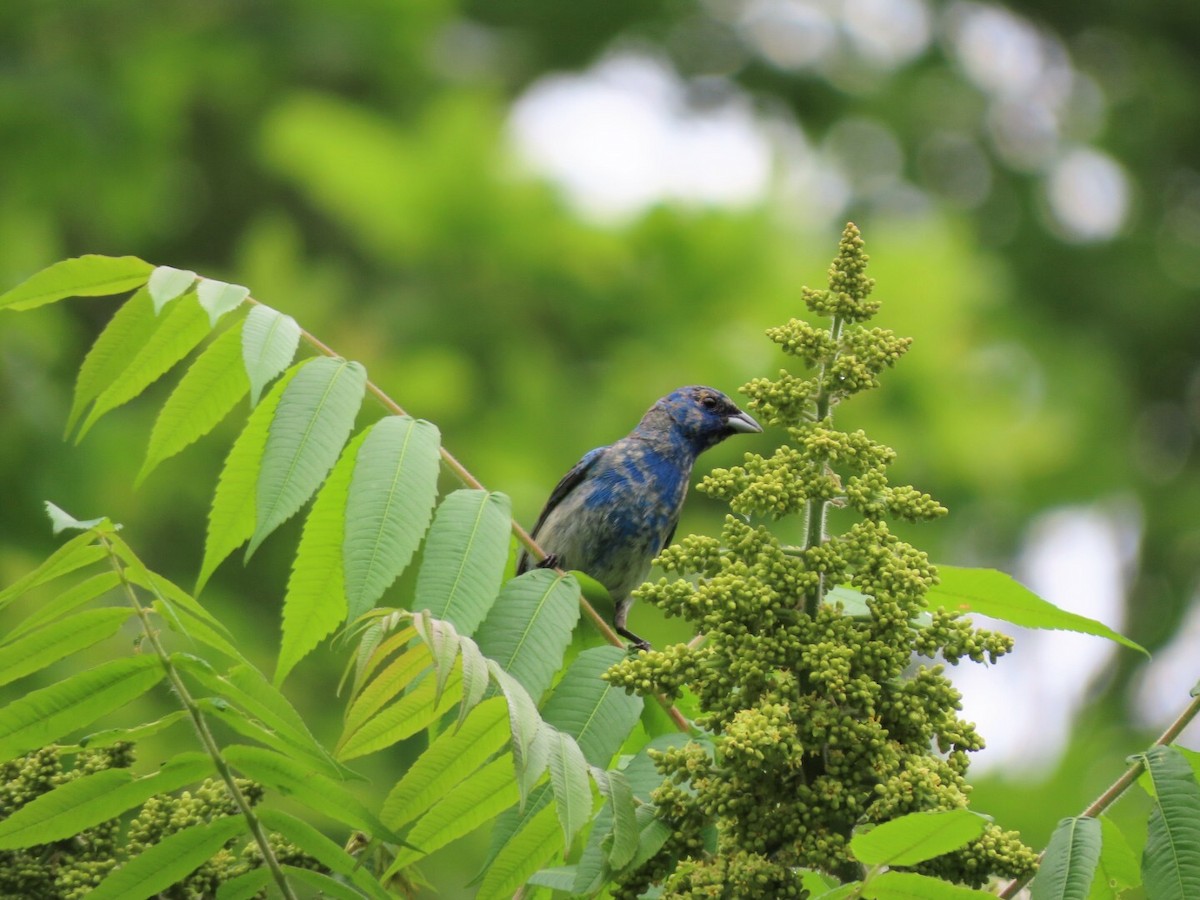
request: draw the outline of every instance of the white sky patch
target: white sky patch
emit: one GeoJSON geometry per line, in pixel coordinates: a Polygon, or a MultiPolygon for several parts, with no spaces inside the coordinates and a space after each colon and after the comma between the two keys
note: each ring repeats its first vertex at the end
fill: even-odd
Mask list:
{"type": "MultiPolygon", "coordinates": [[[[1069,632],[1020,629],[1007,623],[993,623],[980,619],[979,624],[1012,635],[1017,642],[1013,653],[987,668],[966,661],[947,670],[964,696],[962,718],[976,723],[988,746],[974,757],[973,772],[1002,767],[1006,772],[1038,771],[1052,765],[1061,753],[1090,683],[1118,650],[1117,645],[1102,638],[1069,632]]],[[[1045,599],[1062,608],[1096,619],[1119,631],[1123,623],[1126,574],[1136,548],[1139,527],[1127,510],[1093,506],[1062,508],[1045,513],[1033,522],[1026,534],[1016,577],[1045,599]]]]}
{"type": "Polygon", "coordinates": [[[558,74],[539,80],[515,103],[508,126],[519,153],[540,171],[562,186],[570,199],[584,214],[601,219],[625,219],[658,202],[671,200],[704,204],[749,205],[762,200],[771,174],[772,148],[747,99],[738,94],[706,109],[693,109],[687,101],[685,84],[669,66],[649,56],[625,54],[610,57],[583,74],[558,74]]]}

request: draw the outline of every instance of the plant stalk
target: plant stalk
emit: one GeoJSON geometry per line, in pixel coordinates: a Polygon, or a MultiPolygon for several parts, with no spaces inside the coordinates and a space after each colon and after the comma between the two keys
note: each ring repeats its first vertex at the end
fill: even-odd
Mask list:
{"type": "MultiPolygon", "coordinates": [[[[806,530],[804,548],[809,549],[820,546],[826,539],[826,517],[828,502],[822,499],[810,498],[806,504],[806,530]]],[[[818,391],[815,400],[816,409],[815,420],[819,425],[831,417],[832,409],[832,392],[827,383],[829,364],[838,357],[836,349],[833,358],[822,362],[818,377],[818,391]]],[[[826,589],[824,573],[819,575],[817,587],[806,597],[805,610],[810,617],[815,617],[821,606],[826,589]]],[[[842,317],[834,315],[828,332],[836,345],[840,338],[843,322],[842,317]]]]}

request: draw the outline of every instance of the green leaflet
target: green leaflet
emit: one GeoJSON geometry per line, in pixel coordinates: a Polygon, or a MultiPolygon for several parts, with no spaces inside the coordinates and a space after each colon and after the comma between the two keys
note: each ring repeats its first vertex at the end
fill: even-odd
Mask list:
{"type": "Polygon", "coordinates": [[[404,695],[416,680],[417,676],[427,671],[432,662],[431,651],[425,643],[415,643],[395,658],[355,696],[345,715],[343,741],[370,719],[372,715],[394,700],[404,695]]]}
{"type": "Polygon", "coordinates": [[[1101,852],[1101,825],[1098,819],[1087,817],[1069,817],[1061,820],[1052,835],[1031,888],[1031,900],[1087,900],[1101,852]]]}
{"type": "Polygon", "coordinates": [[[498,900],[509,897],[557,850],[561,848],[561,838],[553,807],[547,805],[530,820],[526,826],[509,841],[490,863],[476,896],[476,900],[498,900]]]}
{"type": "Polygon", "coordinates": [[[550,750],[548,765],[551,783],[556,801],[556,809],[563,834],[564,846],[569,846],[574,837],[591,818],[593,800],[586,762],[576,741],[560,732],[554,732],[549,739],[550,750]]]}
{"type": "Polygon", "coordinates": [[[76,674],[45,688],[30,692],[0,709],[0,761],[4,761],[55,741],[124,705],[159,682],[165,674],[161,663],[155,656],[137,656],[108,662],[76,674]]]}
{"type": "Polygon", "coordinates": [[[169,266],[158,266],[152,271],[146,286],[152,300],[156,316],[166,304],[185,293],[195,282],[198,277],[196,273],[189,270],[182,270],[169,266]]]}
{"type": "Polygon", "coordinates": [[[67,419],[66,434],[70,434],[82,413],[99,394],[119,376],[129,362],[132,353],[138,348],[145,346],[160,323],[148,288],[141,288],[115,312],[86,355],[77,376],[72,406],[67,419]]]}
{"type": "Polygon", "coordinates": [[[247,559],[271,532],[295,513],[317,489],[335,463],[350,433],[365,390],[366,371],[359,363],[326,357],[320,357],[303,366],[286,385],[271,421],[255,487],[255,527],[246,553],[247,559]]]}
{"type": "Polygon", "coordinates": [[[306,885],[313,892],[302,896],[328,897],[334,900],[361,900],[362,894],[353,888],[324,873],[288,864],[282,864],[281,868],[290,883],[306,885]]]}
{"type": "Polygon", "coordinates": [[[145,460],[135,481],[138,485],[162,461],[178,453],[213,429],[248,391],[249,384],[240,362],[241,327],[235,326],[223,332],[195,360],[166,401],[156,420],[150,437],[145,460]]]}
{"type": "Polygon", "coordinates": [[[938,565],[939,584],[926,593],[926,605],[931,608],[940,606],[952,611],[975,612],[1025,627],[1031,628],[1068,630],[1107,638],[1148,655],[1143,647],[1095,620],[1060,609],[1037,595],[1005,573],[992,569],[959,567],[938,565]]]}
{"type": "Polygon", "coordinates": [[[1147,897],[1188,899],[1200,896],[1200,788],[1186,759],[1173,747],[1158,745],[1141,756],[1154,786],[1153,805],[1149,820],[1148,835],[1142,859],[1142,877],[1147,897]]]}
{"type": "Polygon", "coordinates": [[[466,719],[460,729],[445,731],[418,757],[385,799],[379,817],[390,827],[397,829],[419,817],[452,788],[470,778],[489,757],[507,742],[509,734],[505,701],[498,696],[479,705],[466,719]]]}
{"type": "Polygon", "coordinates": [[[986,819],[964,808],[960,809],[910,813],[853,836],[850,847],[855,858],[870,866],[911,866],[959,848],[980,836],[986,824],[986,819]]]}
{"type": "Polygon", "coordinates": [[[112,746],[119,742],[127,741],[135,743],[169,728],[179,722],[190,718],[188,710],[177,710],[156,720],[127,728],[111,728],[85,735],[79,739],[78,746],[90,749],[112,746]]]}
{"type": "Polygon", "coordinates": [[[220,318],[240,305],[249,295],[249,289],[240,285],[231,284],[202,277],[196,288],[196,296],[200,305],[208,315],[211,327],[215,327],[220,318]]]}
{"type": "Polygon", "coordinates": [[[346,447],[319,492],[306,520],[288,581],[283,607],[281,647],[274,682],[279,686],[298,662],[319,645],[324,638],[335,630],[346,614],[343,570],[343,533],[346,526],[346,501],[360,448],[367,435],[366,431],[353,439],[346,447]]]}
{"type": "Polygon", "coordinates": [[[390,416],[373,424],[357,458],[345,508],[344,566],[348,616],[351,621],[371,608],[410,561],[429,525],[437,495],[440,435],[436,425],[403,416],[390,416]]]}
{"type": "Polygon", "coordinates": [[[437,679],[428,674],[420,683],[401,698],[366,721],[354,732],[347,731],[339,745],[336,755],[338,759],[344,761],[378,751],[407,738],[426,728],[461,700],[461,669],[455,668],[439,697],[437,697],[437,679]]]}
{"type": "Polygon", "coordinates": [[[255,487],[270,425],[283,393],[289,383],[311,361],[304,361],[291,368],[275,385],[264,400],[256,407],[227,455],[218,483],[209,516],[204,557],[195,593],[199,594],[214,570],[232,551],[250,537],[255,527],[255,487]]]}
{"type": "Polygon", "coordinates": [[[867,900],[971,900],[977,898],[985,900],[996,895],[947,882],[933,877],[911,872],[888,871],[871,877],[863,886],[861,896],[867,900]]]}
{"type": "Polygon", "coordinates": [[[29,590],[106,558],[107,552],[104,547],[96,543],[96,535],[89,531],[72,538],[57,549],[35,569],[0,592],[0,610],[29,590]]]}
{"type": "Polygon", "coordinates": [[[560,575],[551,569],[535,569],[505,583],[478,631],[476,639],[483,654],[496,661],[523,686],[532,698],[537,699],[543,695],[560,667],[573,630],[579,618],[579,587],[574,577],[560,575]]]}
{"type": "Polygon", "coordinates": [[[296,352],[301,334],[301,330],[296,320],[267,306],[260,304],[253,307],[246,319],[242,334],[242,349],[244,366],[250,385],[252,407],[257,404],[263,390],[268,383],[287,368],[296,352]]]}
{"type": "Polygon", "coordinates": [[[131,607],[112,607],[85,611],[62,619],[0,648],[0,685],[4,685],[37,671],[77,651],[97,643],[115,634],[134,611],[131,607]]]}
{"type": "Polygon", "coordinates": [[[259,867],[220,884],[215,895],[216,900],[255,900],[261,891],[274,881],[271,873],[266,867],[259,867]]]}
{"type": "Polygon", "coordinates": [[[541,718],[533,701],[520,683],[503,671],[495,660],[487,660],[489,670],[503,693],[508,707],[513,756],[521,802],[523,806],[530,790],[540,777],[546,766],[548,753],[541,718]]]}
{"type": "Polygon", "coordinates": [[[26,310],[73,296],[101,296],[122,293],[139,287],[147,281],[154,267],[133,256],[115,257],[86,255],[59,262],[35,274],[7,292],[0,296],[0,307],[20,311],[26,310]]]}
{"type": "Polygon", "coordinates": [[[114,571],[106,571],[93,576],[67,590],[48,603],[39,606],[4,636],[3,643],[8,643],[41,626],[61,619],[78,607],[91,601],[120,585],[121,581],[118,573],[114,571]]]}
{"type": "Polygon", "coordinates": [[[364,867],[337,844],[308,823],[280,811],[271,809],[262,809],[257,812],[260,819],[269,829],[280,834],[334,872],[347,877],[371,896],[385,900],[391,896],[364,867]]]}
{"type": "Polygon", "coordinates": [[[247,827],[243,818],[239,815],[219,818],[186,828],[163,839],[110,873],[88,896],[89,900],[145,900],[187,876],[211,857],[229,840],[245,832],[247,827]]]}
{"type": "Polygon", "coordinates": [[[509,537],[512,525],[510,500],[503,494],[463,489],[450,493],[439,506],[428,535],[416,585],[415,610],[428,610],[433,617],[450,621],[461,635],[470,636],[484,619],[497,595],[508,555],[509,537]]]}
{"type": "Polygon", "coordinates": [[[1141,884],[1139,860],[1119,827],[1106,816],[1100,816],[1102,844],[1100,857],[1089,894],[1089,900],[1117,900],[1121,892],[1141,884]]]}
{"type": "Polygon", "coordinates": [[[106,769],[79,777],[35,798],[0,822],[0,849],[14,849],[63,840],[139,806],[152,796],[173,791],[211,775],[214,770],[213,761],[205,752],[193,751],[179,754],[153,773],[136,779],[131,770],[122,768],[106,769]]]}
{"type": "Polygon", "coordinates": [[[80,427],[75,439],[77,444],[104,414],[135,398],[193,350],[209,334],[210,326],[194,296],[189,294],[175,302],[158,318],[157,328],[139,347],[125,347],[127,363],[113,379],[101,390],[80,427]]]}

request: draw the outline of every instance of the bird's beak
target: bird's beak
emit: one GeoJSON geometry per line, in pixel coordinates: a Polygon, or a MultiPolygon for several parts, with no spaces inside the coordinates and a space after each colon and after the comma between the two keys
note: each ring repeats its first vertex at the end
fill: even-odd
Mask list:
{"type": "Polygon", "coordinates": [[[731,415],[727,418],[726,423],[729,429],[736,433],[758,433],[762,432],[762,427],[749,415],[739,410],[736,414],[731,415]]]}

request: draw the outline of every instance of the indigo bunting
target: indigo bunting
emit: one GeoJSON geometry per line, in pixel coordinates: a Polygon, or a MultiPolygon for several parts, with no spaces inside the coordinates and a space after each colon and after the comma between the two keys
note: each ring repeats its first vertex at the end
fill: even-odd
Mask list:
{"type": "MultiPolygon", "coordinates": [[[[632,590],[645,580],[654,557],[672,541],[694,463],[699,454],[737,432],[762,432],[759,423],[738,408],[726,395],[710,387],[688,385],[656,401],[630,434],[610,445],[590,450],[562,479],[553,490],[531,533],[548,556],[540,565],[580,570],[604,585],[615,603],[614,629],[644,651],[650,644],[626,628],[632,590]]],[[[531,568],[532,561],[527,551],[518,562],[518,575],[531,568]]]]}

